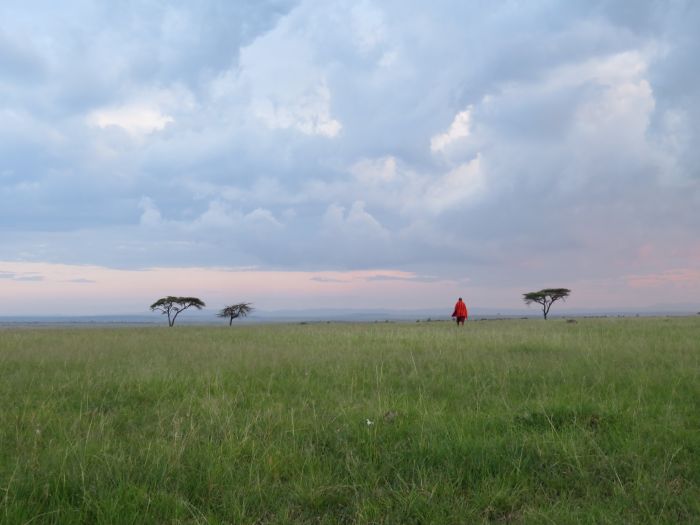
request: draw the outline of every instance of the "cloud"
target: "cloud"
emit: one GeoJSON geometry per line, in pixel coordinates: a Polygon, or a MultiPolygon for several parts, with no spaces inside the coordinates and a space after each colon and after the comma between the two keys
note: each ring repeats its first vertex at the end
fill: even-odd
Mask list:
{"type": "Polygon", "coordinates": [[[654,274],[638,275],[627,276],[628,285],[634,288],[651,288],[668,286],[693,287],[700,290],[700,270],[693,268],[684,268],[680,269],[674,269],[654,274]]]}
{"type": "Polygon", "coordinates": [[[366,277],[368,281],[393,281],[416,282],[422,282],[429,283],[441,281],[442,279],[438,277],[432,276],[425,276],[410,274],[401,275],[381,274],[366,277]]]}
{"type": "Polygon", "coordinates": [[[253,113],[271,129],[282,129],[293,128],[307,135],[319,135],[331,138],[335,137],[342,130],[342,124],[330,115],[330,93],[324,81],[313,87],[307,92],[299,94],[293,102],[278,102],[270,98],[264,98],[254,101],[253,113]]]}
{"type": "Polygon", "coordinates": [[[364,271],[382,268],[500,287],[515,283],[606,279],[627,285],[627,276],[659,275],[696,264],[700,210],[700,75],[696,66],[700,7],[681,2],[639,2],[632,11],[613,2],[552,4],[421,2],[212,2],[85,6],[78,1],[31,10],[22,3],[6,2],[0,6],[0,19],[10,21],[0,32],[0,145],[0,252],[6,260],[100,265],[131,269],[171,265],[186,267],[240,266],[307,271],[364,271]],[[655,246],[644,258],[638,255],[644,245],[655,246]]]}
{"type": "Polygon", "coordinates": [[[341,279],[325,277],[318,276],[314,276],[309,279],[316,282],[327,283],[347,283],[350,281],[341,279]]]}
{"type": "MultiPolygon", "coordinates": [[[[119,270],[97,266],[32,263],[15,263],[19,273],[45,276],[41,284],[19,281],[5,283],[2,289],[16,298],[10,303],[0,304],[0,315],[40,315],[60,313],[64,315],[93,315],[121,313],[149,313],[148,307],[156,298],[171,294],[201,297],[212,310],[212,315],[217,308],[230,303],[233,296],[251,302],[260,310],[312,308],[363,308],[369,298],[377,308],[410,308],[409,304],[427,305],[442,304],[441,298],[454,283],[430,282],[412,279],[412,273],[382,270],[319,272],[262,270],[225,267],[211,268],[186,267],[152,268],[137,270],[119,270]],[[80,301],[67,301],[67,297],[76,298],[80,301]],[[390,277],[407,277],[407,281],[390,277]],[[76,283],[84,283],[90,286],[76,286],[76,283]],[[382,276],[387,279],[375,279],[382,276]]],[[[0,272],[7,271],[8,264],[0,260],[0,272]]]]}
{"type": "Polygon", "coordinates": [[[283,228],[283,224],[278,221],[270,210],[261,208],[257,208],[243,217],[247,225],[266,227],[271,227],[277,229],[283,228]]]}
{"type": "Polygon", "coordinates": [[[44,78],[46,73],[46,64],[38,51],[32,43],[20,38],[15,39],[8,36],[0,28],[0,68],[3,72],[2,77],[16,81],[33,83],[44,78]]]}
{"type": "Polygon", "coordinates": [[[139,221],[142,225],[149,227],[154,227],[159,226],[162,222],[162,217],[160,212],[153,202],[153,200],[148,197],[142,197],[139,203],[139,207],[142,211],[139,221]]]}
{"type": "Polygon", "coordinates": [[[484,189],[486,184],[486,179],[481,166],[481,158],[478,156],[472,160],[460,165],[446,173],[431,184],[426,185],[425,192],[423,196],[426,209],[436,214],[459,205],[467,205],[472,199],[477,198],[484,189]]]}
{"type": "Polygon", "coordinates": [[[164,129],[168,123],[174,122],[174,119],[170,116],[162,114],[158,109],[151,108],[143,106],[125,106],[120,108],[96,110],[89,115],[88,119],[91,124],[101,128],[106,128],[110,126],[115,126],[123,129],[129,133],[138,135],[164,129]]]}
{"type": "Polygon", "coordinates": [[[369,213],[365,209],[365,203],[361,201],[355,201],[347,212],[344,207],[334,204],[330,205],[327,210],[324,217],[324,224],[334,232],[341,229],[349,233],[353,233],[361,235],[378,236],[383,238],[387,233],[380,223],[369,213]]]}
{"type": "Polygon", "coordinates": [[[369,186],[377,184],[390,183],[395,182],[398,176],[397,171],[397,161],[395,157],[391,156],[375,159],[361,159],[349,168],[349,172],[355,176],[360,183],[369,186]]]}
{"type": "Polygon", "coordinates": [[[452,144],[461,139],[469,137],[470,131],[471,105],[465,110],[457,113],[448,130],[444,133],[433,136],[430,141],[430,149],[434,152],[440,152],[444,151],[452,144]]]}
{"type": "Polygon", "coordinates": [[[19,273],[8,271],[0,271],[0,279],[7,280],[16,281],[35,282],[44,280],[44,276],[40,274],[32,272],[19,272],[19,273]]]}

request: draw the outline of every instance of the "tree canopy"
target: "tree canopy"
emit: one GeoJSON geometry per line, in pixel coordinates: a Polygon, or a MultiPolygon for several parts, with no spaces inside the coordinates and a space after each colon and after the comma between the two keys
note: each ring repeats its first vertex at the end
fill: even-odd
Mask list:
{"type": "Polygon", "coordinates": [[[223,318],[229,318],[229,325],[231,326],[234,319],[241,317],[245,317],[254,310],[251,303],[239,303],[231,305],[225,307],[217,313],[217,316],[223,318]]]}
{"type": "Polygon", "coordinates": [[[167,315],[168,320],[168,324],[171,328],[173,326],[178,315],[183,311],[191,307],[193,307],[201,310],[202,307],[206,306],[204,302],[198,298],[191,297],[167,296],[156,301],[149,307],[153,311],[160,311],[163,315],[167,315]]]}
{"type": "Polygon", "coordinates": [[[549,288],[523,294],[523,299],[526,304],[537,303],[541,305],[545,321],[547,319],[550,309],[553,303],[560,299],[564,300],[570,295],[571,290],[564,288],[549,288]]]}

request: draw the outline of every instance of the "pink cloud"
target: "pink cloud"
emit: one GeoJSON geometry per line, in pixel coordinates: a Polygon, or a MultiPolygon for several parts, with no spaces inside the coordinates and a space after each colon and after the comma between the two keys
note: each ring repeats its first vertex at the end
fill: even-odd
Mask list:
{"type": "Polygon", "coordinates": [[[631,275],[626,277],[627,284],[632,288],[642,288],[672,286],[685,286],[700,287],[700,269],[683,268],[681,269],[675,269],[662,272],[640,275],[631,275]]]}
{"type": "Polygon", "coordinates": [[[252,301],[261,309],[336,307],[421,308],[449,303],[453,295],[462,293],[453,281],[438,280],[399,270],[331,271],[312,272],[300,271],[263,271],[247,268],[154,268],[138,270],[123,270],[100,267],[37,263],[0,263],[0,272],[9,275],[40,275],[41,281],[30,281],[5,278],[0,291],[0,315],[29,314],[61,314],[139,313],[148,311],[148,306],[157,298],[168,295],[200,296],[212,309],[234,301],[252,301]]]}
{"type": "MultiPolygon", "coordinates": [[[[264,271],[253,268],[153,268],[137,270],[125,270],[94,266],[0,261],[0,315],[84,315],[149,313],[148,307],[154,300],[167,295],[200,296],[212,310],[237,301],[253,302],[259,310],[322,308],[450,309],[458,296],[464,297],[470,308],[509,308],[524,309],[521,293],[548,285],[540,281],[496,286],[471,281],[467,278],[456,281],[391,269],[352,271],[264,271]]],[[[681,268],[656,273],[636,274],[615,278],[567,281],[565,285],[573,290],[572,297],[558,309],[638,307],[660,303],[695,303],[700,295],[700,268],[681,268]]]]}

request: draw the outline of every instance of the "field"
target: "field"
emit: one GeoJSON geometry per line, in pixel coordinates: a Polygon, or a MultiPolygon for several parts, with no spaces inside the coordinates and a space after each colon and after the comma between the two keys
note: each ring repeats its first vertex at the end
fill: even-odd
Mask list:
{"type": "Polygon", "coordinates": [[[0,523],[329,523],[700,523],[700,317],[690,318],[625,319],[535,320],[469,322],[462,330],[444,322],[151,328],[1,328],[0,334],[0,523]]]}

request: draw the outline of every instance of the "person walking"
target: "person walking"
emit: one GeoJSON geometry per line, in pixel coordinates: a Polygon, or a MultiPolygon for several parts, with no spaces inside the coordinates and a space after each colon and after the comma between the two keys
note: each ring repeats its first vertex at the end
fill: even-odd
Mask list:
{"type": "Polygon", "coordinates": [[[461,297],[460,297],[455,305],[454,310],[451,317],[456,319],[457,325],[463,325],[468,316],[468,311],[466,305],[463,301],[461,297]]]}

